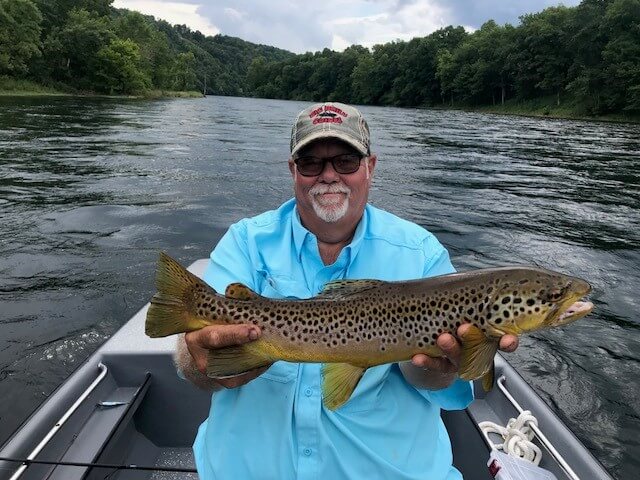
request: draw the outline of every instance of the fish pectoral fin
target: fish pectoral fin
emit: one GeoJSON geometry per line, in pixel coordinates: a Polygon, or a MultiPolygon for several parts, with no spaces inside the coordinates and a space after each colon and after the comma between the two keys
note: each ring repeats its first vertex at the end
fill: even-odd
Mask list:
{"type": "Polygon", "coordinates": [[[367,279],[363,280],[337,280],[329,282],[323,287],[323,289],[316,298],[333,299],[339,299],[362,293],[385,283],[384,281],[378,280],[367,279]]]}
{"type": "Polygon", "coordinates": [[[346,363],[329,363],[323,365],[322,370],[323,380],[322,389],[324,405],[331,410],[335,410],[344,404],[350,397],[364,373],[366,368],[356,366],[346,363]]]}
{"type": "Polygon", "coordinates": [[[462,344],[462,351],[459,369],[459,375],[462,380],[474,380],[481,377],[489,372],[492,368],[495,355],[498,349],[498,341],[487,337],[481,330],[472,324],[460,339],[462,344]]]}
{"type": "Polygon", "coordinates": [[[227,286],[225,293],[225,297],[238,300],[255,300],[261,297],[242,283],[232,283],[227,286]]]}
{"type": "Polygon", "coordinates": [[[247,344],[231,346],[209,351],[206,372],[207,376],[213,378],[224,378],[239,375],[251,370],[269,365],[276,360],[266,352],[263,341],[259,340],[247,344]]]}
{"type": "Polygon", "coordinates": [[[482,380],[482,385],[484,392],[488,392],[492,389],[495,377],[495,362],[492,360],[490,369],[483,375],[482,380]]]}

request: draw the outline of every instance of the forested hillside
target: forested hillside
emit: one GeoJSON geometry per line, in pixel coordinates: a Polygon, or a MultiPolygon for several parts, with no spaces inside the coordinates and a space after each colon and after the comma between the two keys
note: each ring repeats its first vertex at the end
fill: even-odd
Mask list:
{"type": "Polygon", "coordinates": [[[246,86],[246,72],[252,60],[257,56],[273,61],[280,61],[293,56],[290,52],[221,35],[207,37],[184,26],[172,26],[164,21],[132,11],[115,9],[111,6],[112,0],[0,0],[0,75],[26,79],[61,89],[117,94],[130,94],[152,89],[179,90],[203,90],[206,77],[207,93],[226,95],[249,95],[246,86]]]}
{"type": "Polygon", "coordinates": [[[371,50],[356,46],[339,53],[330,51],[301,55],[277,62],[256,58],[248,71],[249,88],[255,95],[276,98],[315,100],[333,99],[362,104],[413,106],[451,105],[466,106],[498,105],[506,101],[545,98],[554,106],[570,101],[573,110],[587,114],[600,114],[618,112],[640,112],[640,0],[584,0],[579,6],[571,8],[561,6],[522,16],[519,26],[497,25],[492,19],[472,34],[459,27],[447,27],[424,37],[405,42],[394,42],[376,46],[371,50]]]}
{"type": "Polygon", "coordinates": [[[355,45],[340,53],[329,50],[301,55],[223,35],[209,36],[131,11],[114,9],[109,0],[0,0],[0,75],[28,79],[44,85],[115,94],[138,92],[150,89],[201,90],[206,77],[207,93],[303,100],[333,100],[361,104],[412,106],[481,106],[544,99],[549,106],[568,106],[570,111],[590,115],[617,113],[640,114],[640,0],[583,0],[579,7],[553,7],[521,17],[518,25],[498,25],[491,19],[471,34],[462,27],[449,26],[424,37],[378,45],[370,49],[355,45]]]}

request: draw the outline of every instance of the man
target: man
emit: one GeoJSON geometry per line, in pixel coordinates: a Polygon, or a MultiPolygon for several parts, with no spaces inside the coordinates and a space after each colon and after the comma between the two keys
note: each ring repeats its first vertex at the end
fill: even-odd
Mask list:
{"type": "MultiPolygon", "coordinates": [[[[450,442],[440,416],[440,409],[463,409],[472,401],[471,384],[456,378],[461,346],[455,337],[445,333],[436,340],[445,357],[439,359],[416,354],[410,362],[394,365],[383,365],[367,370],[348,402],[333,412],[322,406],[320,365],[277,362],[268,368],[225,379],[209,379],[204,375],[207,351],[255,340],[261,335],[258,327],[251,325],[209,326],[179,338],[177,364],[188,378],[198,385],[214,390],[209,418],[201,425],[193,448],[201,479],[336,479],[340,478],[449,480],[462,478],[453,466],[450,442]]],[[[233,224],[212,253],[204,279],[220,292],[230,283],[239,281],[263,296],[307,298],[317,295],[327,282],[338,279],[375,278],[385,280],[405,280],[454,272],[447,251],[430,232],[366,203],[377,161],[376,155],[370,152],[369,127],[357,109],[337,102],[311,106],[299,113],[292,130],[290,167],[296,196],[276,210],[233,224]]],[[[513,351],[517,346],[517,337],[505,336],[500,343],[503,350],[513,351]]]]}

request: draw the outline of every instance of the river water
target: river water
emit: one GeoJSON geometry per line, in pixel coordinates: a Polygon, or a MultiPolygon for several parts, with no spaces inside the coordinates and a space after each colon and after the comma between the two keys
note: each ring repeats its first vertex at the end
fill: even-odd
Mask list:
{"type": "MultiPolygon", "coordinates": [[[[231,222],[276,207],[292,194],[286,162],[291,121],[306,103],[221,97],[160,101],[71,98],[0,98],[0,444],[80,363],[142,306],[153,292],[153,271],[158,252],[163,249],[186,264],[206,256],[231,222]]],[[[435,233],[448,249],[458,270],[513,264],[535,264],[583,277],[592,282],[595,313],[568,327],[522,337],[521,347],[507,358],[618,480],[636,479],[640,466],[640,299],[640,126],[510,117],[459,112],[363,107],[372,129],[373,149],[380,155],[370,202],[420,224],[435,233]]]]}

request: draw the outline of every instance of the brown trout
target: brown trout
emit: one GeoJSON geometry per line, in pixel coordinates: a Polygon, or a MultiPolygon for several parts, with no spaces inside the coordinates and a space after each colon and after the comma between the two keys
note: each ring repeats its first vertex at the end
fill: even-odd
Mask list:
{"type": "Polygon", "coordinates": [[[196,330],[212,324],[256,324],[263,332],[258,341],[211,351],[208,358],[207,375],[214,378],[234,376],[281,360],[291,362],[323,362],[323,403],[330,409],[337,408],[347,401],[367,368],[381,364],[406,361],[419,352],[432,356],[443,356],[435,341],[444,332],[455,334],[461,323],[471,323],[471,328],[461,340],[462,349],[459,376],[466,381],[484,377],[483,385],[489,389],[493,381],[493,361],[501,335],[523,333],[570,323],[591,312],[593,304],[577,301],[590,292],[591,286],[584,280],[536,267],[509,267],[485,269],[402,282],[389,282],[377,280],[341,280],[328,283],[318,296],[306,300],[270,299],[261,296],[239,283],[230,284],[222,296],[167,255],[161,252],[156,276],[157,292],[153,297],[147,314],[145,330],[149,337],[159,337],[196,330]]]}

